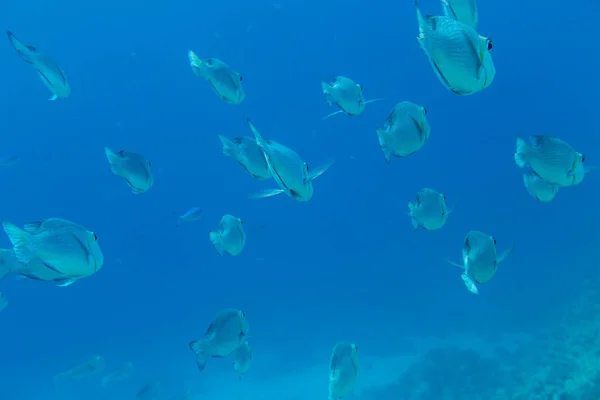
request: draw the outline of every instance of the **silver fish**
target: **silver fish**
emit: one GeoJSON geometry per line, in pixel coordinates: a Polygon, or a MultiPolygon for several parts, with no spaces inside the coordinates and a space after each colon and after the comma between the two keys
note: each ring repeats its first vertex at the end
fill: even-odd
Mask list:
{"type": "Polygon", "coordinates": [[[187,222],[191,222],[196,221],[200,219],[202,215],[202,209],[201,209],[197,207],[192,207],[182,215],[178,217],[178,224],[183,221],[187,222]]]}
{"type": "Polygon", "coordinates": [[[154,178],[151,169],[151,162],[147,160],[137,153],[121,150],[116,153],[107,147],[105,147],[105,153],[111,168],[112,173],[123,178],[127,184],[132,190],[134,194],[140,194],[149,190],[152,186],[154,182],[154,178]]]}
{"type": "Polygon", "coordinates": [[[448,89],[454,93],[461,96],[473,94],[487,88],[492,82],[495,76],[495,68],[491,54],[493,44],[491,39],[480,35],[475,29],[464,23],[446,16],[439,16],[423,15],[419,8],[419,0],[415,0],[419,29],[419,35],[417,39],[421,48],[429,60],[435,73],[442,84],[448,89]]]}
{"type": "Polygon", "coordinates": [[[255,136],[256,142],[262,151],[272,176],[280,188],[278,189],[269,189],[250,197],[255,198],[263,198],[285,193],[289,196],[298,201],[307,201],[311,199],[313,194],[313,188],[312,181],[324,173],[332,164],[332,162],[309,172],[309,167],[307,163],[303,161],[297,153],[291,149],[280,144],[264,138],[252,123],[248,120],[249,127],[255,136]]]}
{"type": "Polygon", "coordinates": [[[233,309],[226,309],[219,312],[209,326],[202,339],[188,343],[190,348],[196,356],[198,367],[200,371],[204,370],[209,359],[213,357],[226,357],[232,354],[244,342],[249,330],[249,326],[244,311],[233,309]]]}
{"type": "Polygon", "coordinates": [[[356,384],[359,372],[358,353],[358,348],[354,343],[340,342],[335,345],[331,358],[330,364],[329,387],[329,400],[332,400],[344,398],[352,392],[356,384]]]}
{"type": "Polygon", "coordinates": [[[134,374],[135,370],[133,363],[129,362],[123,363],[125,364],[120,365],[114,369],[106,375],[101,379],[101,386],[105,388],[109,386],[111,383],[124,381],[127,380],[134,374]]]}
{"type": "Polygon", "coordinates": [[[240,379],[246,373],[247,373],[251,365],[253,354],[251,347],[246,340],[237,349],[234,354],[234,369],[239,375],[240,379]]]}
{"type": "Polygon", "coordinates": [[[13,245],[16,257],[21,264],[28,264],[32,262],[40,262],[49,269],[70,280],[65,286],[77,280],[91,275],[99,271],[103,264],[104,258],[98,243],[96,234],[73,222],[59,218],[50,218],[45,220],[33,222],[26,224],[23,230],[6,221],[2,223],[5,232],[13,245]]]}
{"type": "Polygon", "coordinates": [[[2,292],[0,292],[0,311],[4,310],[8,305],[9,302],[7,296],[2,292]]]}
{"type": "Polygon", "coordinates": [[[559,186],[555,184],[549,183],[545,181],[534,172],[530,171],[522,175],[525,187],[530,195],[536,199],[541,202],[551,202],[557,194],[559,190],[559,186]]]}
{"type": "Polygon", "coordinates": [[[389,163],[392,156],[401,157],[405,157],[413,154],[420,150],[428,140],[430,135],[430,127],[426,115],[428,110],[411,102],[405,101],[396,105],[384,122],[384,129],[378,129],[376,130],[380,146],[384,154],[386,162],[389,163]]]}
{"type": "Polygon", "coordinates": [[[409,201],[408,204],[412,225],[415,230],[421,228],[430,231],[434,231],[440,229],[446,222],[449,215],[452,211],[446,204],[446,196],[432,189],[424,188],[418,192],[414,201],[409,201]]]}
{"type": "Polygon", "coordinates": [[[271,174],[267,163],[262,151],[253,138],[247,137],[237,137],[231,140],[219,134],[219,138],[221,141],[223,154],[236,160],[243,169],[254,178],[258,180],[264,180],[270,178],[271,174]]]}
{"type": "Polygon", "coordinates": [[[105,361],[104,357],[100,356],[94,356],[82,364],[76,366],[72,368],[65,372],[55,375],[54,378],[55,383],[61,380],[68,380],[72,381],[82,379],[90,376],[100,372],[105,368],[105,361]]]}
{"type": "Polygon", "coordinates": [[[521,138],[517,138],[516,143],[516,151],[514,155],[514,159],[517,165],[521,168],[529,167],[541,178],[548,183],[555,184],[562,187],[572,186],[580,183],[588,171],[584,165],[585,161],[585,155],[575,151],[570,145],[558,138],[553,136],[531,136],[531,145],[521,138]]]}
{"type": "Polygon", "coordinates": [[[21,277],[41,281],[52,282],[62,287],[68,286],[74,282],[75,280],[47,266],[39,259],[33,259],[26,263],[21,263],[17,258],[14,249],[0,249],[0,280],[9,274],[15,274],[21,277]]]}
{"type": "Polygon", "coordinates": [[[445,16],[452,18],[472,27],[472,28],[476,29],[478,24],[478,13],[476,4],[476,0],[441,0],[443,12],[445,16]]]}
{"type": "Polygon", "coordinates": [[[337,114],[343,113],[349,116],[357,116],[363,112],[366,104],[381,100],[380,98],[367,101],[364,100],[362,85],[355,83],[352,79],[342,76],[337,76],[332,83],[321,82],[322,89],[325,97],[325,101],[330,105],[335,105],[340,108],[340,110],[332,113],[321,119],[323,120],[337,114]]]}
{"type": "Polygon", "coordinates": [[[463,263],[462,265],[449,261],[449,263],[464,270],[461,276],[468,290],[475,294],[479,294],[476,284],[487,283],[495,275],[498,266],[513,250],[512,246],[500,255],[497,254],[495,238],[480,231],[470,231],[467,235],[465,239],[462,251],[462,257],[463,263]]]}
{"type": "Polygon", "coordinates": [[[55,100],[58,98],[65,98],[69,96],[70,92],[70,86],[62,69],[47,55],[38,51],[35,47],[23,44],[12,32],[7,31],[7,36],[10,42],[21,58],[26,62],[32,65],[36,70],[40,78],[46,86],[53,94],[49,100],[55,100]]]}
{"type": "Polygon", "coordinates": [[[209,238],[219,255],[228,254],[232,256],[236,256],[240,254],[244,248],[246,239],[242,219],[233,216],[229,214],[225,214],[221,220],[219,229],[215,231],[209,231],[209,238]]]}
{"type": "Polygon", "coordinates": [[[244,100],[245,96],[242,84],[243,77],[224,62],[215,58],[200,59],[193,51],[189,50],[188,56],[192,69],[196,76],[204,78],[211,86],[216,94],[227,103],[232,104],[239,104],[244,100]]]}

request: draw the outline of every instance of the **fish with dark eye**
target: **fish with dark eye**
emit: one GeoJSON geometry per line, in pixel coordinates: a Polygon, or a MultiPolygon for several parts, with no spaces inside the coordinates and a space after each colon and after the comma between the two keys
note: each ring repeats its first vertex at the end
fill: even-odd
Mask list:
{"type": "Polygon", "coordinates": [[[422,14],[419,8],[419,0],[415,0],[419,30],[418,43],[429,61],[435,73],[442,85],[455,94],[462,96],[474,94],[488,87],[493,82],[496,72],[491,53],[494,44],[491,39],[481,35],[471,26],[451,17],[426,15],[422,14]]]}
{"type": "Polygon", "coordinates": [[[411,218],[411,222],[414,230],[421,228],[425,230],[432,231],[438,230],[444,226],[449,215],[453,211],[448,206],[446,202],[446,196],[432,189],[424,188],[418,192],[414,201],[408,201],[409,212],[408,214],[411,218]]]}
{"type": "Polygon", "coordinates": [[[7,31],[7,36],[11,44],[18,54],[20,58],[32,66],[37,71],[38,75],[45,85],[51,91],[52,95],[48,100],[55,100],[58,98],[67,98],[70,94],[70,86],[63,71],[54,60],[47,55],[37,50],[34,46],[26,45],[19,40],[11,31],[7,31]]]}
{"type": "Polygon", "coordinates": [[[111,168],[111,172],[115,175],[123,178],[134,194],[139,194],[144,193],[152,187],[154,182],[154,178],[151,169],[151,162],[140,155],[136,153],[124,150],[115,153],[107,147],[105,147],[105,153],[111,168]]]}
{"type": "Polygon", "coordinates": [[[271,178],[271,174],[266,160],[261,149],[253,138],[245,136],[241,137],[237,137],[231,140],[226,137],[219,135],[222,145],[222,151],[225,156],[235,159],[242,168],[255,179],[260,180],[265,180],[271,178]]]}
{"type": "Polygon", "coordinates": [[[69,380],[71,381],[83,379],[98,373],[104,370],[106,364],[104,357],[100,356],[94,356],[83,363],[73,367],[67,371],[58,374],[54,376],[55,383],[62,380],[69,380]]]}
{"type": "Polygon", "coordinates": [[[431,129],[427,120],[427,110],[423,107],[407,101],[396,104],[384,122],[384,129],[378,129],[376,130],[380,147],[388,164],[391,160],[391,156],[400,157],[405,157],[414,154],[420,150],[429,139],[431,129]]]}
{"type": "Polygon", "coordinates": [[[254,125],[248,120],[249,127],[253,133],[265,159],[272,177],[278,185],[280,189],[268,189],[250,197],[257,199],[269,197],[284,193],[298,201],[307,201],[311,199],[314,191],[312,181],[324,173],[332,164],[332,162],[313,170],[309,171],[309,167],[307,163],[303,161],[297,153],[291,149],[274,141],[264,138],[254,125]]]}
{"type": "Polygon", "coordinates": [[[195,75],[204,79],[209,83],[213,90],[221,99],[230,104],[239,104],[245,99],[245,93],[242,84],[243,79],[241,75],[226,63],[218,59],[214,58],[200,59],[193,51],[189,50],[188,55],[190,65],[195,75]]]}
{"type": "Polygon", "coordinates": [[[244,232],[242,219],[233,216],[229,214],[225,214],[221,220],[219,229],[209,231],[209,238],[219,255],[228,254],[235,257],[241,253],[245,245],[246,237],[244,232]]]}
{"type": "Polygon", "coordinates": [[[476,0],[441,0],[443,12],[445,16],[452,18],[472,27],[474,29],[476,29],[478,24],[478,14],[476,0]]]}
{"type": "Polygon", "coordinates": [[[244,312],[236,309],[226,309],[219,312],[210,324],[202,339],[189,342],[189,347],[196,356],[197,366],[200,371],[204,370],[209,359],[217,357],[227,357],[234,353],[245,341],[249,330],[249,326],[244,312]]]}
{"type": "Polygon", "coordinates": [[[234,359],[233,366],[234,364],[234,369],[238,374],[240,380],[243,375],[247,373],[250,368],[252,361],[253,356],[253,352],[251,347],[247,341],[244,341],[237,349],[234,354],[234,359]]]}
{"type": "Polygon", "coordinates": [[[359,373],[358,353],[358,349],[355,344],[346,342],[338,342],[334,347],[330,362],[329,387],[329,400],[335,400],[345,398],[353,391],[357,381],[359,373]]]}
{"type": "Polygon", "coordinates": [[[559,190],[559,186],[555,184],[549,183],[545,181],[538,175],[532,171],[523,174],[524,185],[530,195],[534,198],[541,202],[551,202],[557,194],[559,190]]]}
{"type": "Polygon", "coordinates": [[[470,231],[465,238],[462,251],[462,265],[449,261],[450,264],[463,270],[461,276],[468,290],[475,294],[479,294],[476,284],[481,284],[489,282],[495,274],[499,264],[513,251],[513,245],[500,254],[497,253],[495,238],[480,231],[470,231]]]}
{"type": "Polygon", "coordinates": [[[13,246],[15,256],[19,263],[24,264],[22,268],[15,272],[35,279],[36,271],[44,277],[44,270],[51,270],[45,273],[60,281],[61,286],[68,286],[77,280],[94,274],[99,271],[103,264],[104,258],[98,243],[97,235],[78,224],[61,218],[51,218],[29,223],[21,229],[9,222],[2,222],[4,230],[13,246]],[[25,275],[29,268],[32,275],[25,275]]]}
{"type": "Polygon", "coordinates": [[[381,100],[381,98],[364,101],[363,89],[361,85],[356,83],[352,79],[342,76],[337,76],[332,83],[321,82],[322,89],[325,97],[325,101],[330,105],[336,105],[340,110],[332,113],[321,119],[323,120],[338,114],[343,113],[349,116],[357,116],[363,112],[366,104],[381,100]]]}

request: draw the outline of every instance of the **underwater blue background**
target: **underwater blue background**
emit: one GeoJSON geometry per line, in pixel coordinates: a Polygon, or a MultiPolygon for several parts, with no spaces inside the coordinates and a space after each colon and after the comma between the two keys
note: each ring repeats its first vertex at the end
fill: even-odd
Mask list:
{"type": "MultiPolygon", "coordinates": [[[[0,4],[0,26],[52,56],[65,71],[73,89],[70,98],[48,103],[49,92],[7,42],[0,42],[2,94],[0,101],[1,154],[21,156],[20,164],[0,170],[3,191],[0,218],[18,224],[55,216],[75,221],[96,232],[106,260],[100,273],[66,288],[29,280],[4,279],[0,286],[11,302],[0,316],[0,400],[53,399],[131,399],[142,386],[156,379],[174,392],[187,386],[203,390],[216,382],[238,383],[228,361],[212,360],[203,375],[198,372],[187,342],[200,337],[217,311],[228,306],[245,310],[250,326],[256,362],[247,379],[269,380],[298,368],[327,363],[333,345],[340,339],[359,343],[361,357],[394,355],[412,351],[407,338],[434,336],[444,338],[467,334],[494,343],[505,333],[534,332],[569,299],[577,297],[578,283],[598,273],[599,176],[592,172],[581,185],[562,190],[551,204],[540,204],[528,195],[513,159],[516,137],[532,134],[557,135],[586,154],[589,165],[600,166],[596,25],[600,4],[587,0],[572,6],[563,2],[479,1],[479,33],[493,38],[497,76],[489,89],[469,97],[456,97],[439,83],[415,39],[418,33],[413,1],[285,1],[219,2],[112,0],[97,2],[8,0],[0,4]],[[316,193],[309,203],[299,203],[285,196],[250,201],[248,195],[273,186],[274,181],[255,182],[234,161],[222,155],[217,133],[230,137],[249,135],[247,116],[264,135],[296,150],[313,167],[335,159],[335,164],[314,183],[316,193]],[[386,164],[375,134],[394,104],[406,99],[426,107],[432,131],[430,141],[416,155],[386,164]],[[459,261],[463,237],[473,228],[496,236],[500,251],[515,243],[515,249],[489,284],[481,285],[479,297],[467,292],[457,270],[443,260],[459,261]],[[242,73],[247,97],[239,107],[224,103],[191,71],[185,54],[191,48],[201,57],[219,57],[242,73]],[[128,360],[137,366],[133,380],[102,392],[94,378],[53,387],[52,376],[96,354],[106,357],[107,369],[128,360]],[[424,186],[444,192],[457,209],[439,232],[412,232],[406,203],[424,186]],[[319,84],[338,75],[348,76],[363,85],[366,99],[383,97],[355,118],[340,115],[321,121],[332,109],[325,104],[319,84]],[[151,160],[156,184],[147,194],[135,195],[110,170],[102,147],[135,151],[151,160]],[[248,244],[239,257],[219,257],[207,238],[225,212],[243,218],[248,244]],[[176,216],[194,205],[204,209],[201,221],[176,226],[176,216]]],[[[440,13],[438,0],[421,0],[425,13],[440,13]]],[[[3,235],[0,246],[10,246],[3,235]]]]}

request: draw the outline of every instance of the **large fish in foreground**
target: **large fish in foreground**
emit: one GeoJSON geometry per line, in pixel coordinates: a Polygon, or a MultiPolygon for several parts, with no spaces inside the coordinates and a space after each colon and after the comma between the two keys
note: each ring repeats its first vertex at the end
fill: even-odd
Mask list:
{"type": "Polygon", "coordinates": [[[237,137],[231,140],[225,136],[219,135],[222,145],[222,151],[225,156],[235,159],[242,168],[255,179],[260,180],[264,180],[271,177],[271,173],[261,149],[257,144],[255,139],[247,136],[237,137]]]}
{"type": "Polygon", "coordinates": [[[493,45],[491,39],[480,35],[474,28],[451,17],[426,15],[422,14],[419,8],[419,0],[415,0],[419,29],[419,35],[417,39],[421,48],[426,55],[437,77],[444,86],[455,94],[463,96],[478,92],[488,87],[494,79],[496,71],[491,54],[493,45]]]}
{"type": "Polygon", "coordinates": [[[7,36],[10,42],[21,58],[26,62],[32,65],[36,70],[40,78],[52,93],[52,95],[49,100],[55,100],[58,98],[65,98],[69,96],[70,92],[70,86],[64,73],[57,63],[44,53],[40,52],[33,46],[26,45],[19,40],[11,31],[7,31],[7,36]]]}

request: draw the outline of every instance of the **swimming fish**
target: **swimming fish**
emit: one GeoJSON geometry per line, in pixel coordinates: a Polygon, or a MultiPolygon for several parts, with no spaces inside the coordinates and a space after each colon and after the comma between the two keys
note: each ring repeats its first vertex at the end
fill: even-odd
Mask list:
{"type": "Polygon", "coordinates": [[[256,142],[260,148],[266,161],[272,176],[280,188],[278,189],[268,189],[250,197],[253,198],[264,198],[273,196],[284,193],[298,201],[307,201],[311,199],[314,191],[312,181],[324,173],[332,164],[332,162],[309,172],[309,167],[307,163],[303,161],[297,153],[291,149],[285,146],[262,137],[260,133],[252,123],[248,120],[249,127],[255,136],[256,142]]]}
{"type": "Polygon", "coordinates": [[[242,219],[233,216],[229,214],[225,214],[221,220],[219,229],[215,231],[209,231],[209,238],[219,255],[228,254],[232,256],[236,256],[240,254],[244,248],[246,239],[242,219]]]}
{"type": "Polygon", "coordinates": [[[6,295],[2,292],[0,292],[0,311],[4,310],[8,305],[8,299],[6,295]]]}
{"type": "Polygon", "coordinates": [[[244,374],[248,371],[251,365],[253,353],[251,348],[247,341],[244,341],[237,349],[234,354],[234,369],[239,375],[240,380],[244,374]]]}
{"type": "Polygon", "coordinates": [[[555,184],[549,183],[545,181],[534,172],[530,171],[522,175],[525,187],[530,195],[536,199],[541,202],[551,202],[559,191],[559,186],[555,184]]]}
{"type": "Polygon", "coordinates": [[[249,330],[249,326],[244,312],[236,309],[226,309],[219,312],[213,320],[204,335],[202,339],[190,342],[189,347],[197,357],[197,364],[200,371],[204,370],[209,359],[213,357],[225,357],[231,355],[244,342],[249,330]]]}
{"type": "Polygon", "coordinates": [[[449,263],[464,270],[461,276],[468,290],[475,294],[479,294],[476,284],[487,283],[495,275],[498,266],[513,250],[512,246],[500,255],[497,254],[495,238],[480,231],[470,231],[465,238],[462,253],[463,265],[448,261],[449,263]]]}
{"type": "Polygon", "coordinates": [[[517,138],[516,143],[516,151],[514,155],[514,159],[517,165],[521,168],[530,167],[540,178],[549,183],[564,187],[575,185],[580,183],[588,171],[584,165],[585,161],[585,155],[575,151],[570,145],[558,138],[553,136],[531,136],[529,145],[523,138],[517,138]]]}
{"type": "Polygon", "coordinates": [[[472,28],[476,29],[478,24],[478,13],[476,4],[476,0],[441,0],[443,12],[445,16],[452,18],[472,27],[472,28]]]}
{"type": "Polygon", "coordinates": [[[147,160],[137,153],[121,150],[116,153],[107,147],[105,147],[105,152],[113,174],[122,177],[135,194],[140,194],[149,190],[152,186],[154,182],[154,178],[151,169],[151,162],[147,160]]]}
{"type": "Polygon", "coordinates": [[[331,358],[330,365],[329,388],[329,400],[332,400],[344,398],[352,392],[356,384],[359,372],[359,368],[357,348],[355,344],[344,342],[338,342],[335,346],[331,358]]]}
{"type": "Polygon", "coordinates": [[[14,249],[0,249],[0,280],[9,274],[14,274],[19,276],[19,277],[48,282],[52,282],[62,287],[68,286],[74,282],[74,279],[46,266],[39,258],[32,259],[27,263],[22,263],[17,258],[14,249]]]}
{"type": "Polygon", "coordinates": [[[428,110],[411,102],[405,101],[395,105],[395,106],[384,122],[384,129],[378,129],[376,130],[380,146],[384,154],[386,162],[389,163],[392,156],[401,157],[409,156],[419,151],[428,140],[430,135],[430,127],[426,115],[428,110]]]}
{"type": "Polygon", "coordinates": [[[219,134],[219,138],[221,141],[223,154],[236,160],[243,169],[254,178],[258,180],[264,180],[270,178],[271,174],[266,160],[260,148],[257,144],[255,139],[245,136],[241,137],[237,137],[231,140],[219,134]]]}
{"type": "Polygon", "coordinates": [[[72,381],[82,379],[90,376],[100,372],[105,368],[105,361],[104,357],[100,356],[94,356],[83,363],[72,368],[65,372],[55,375],[54,378],[55,383],[61,380],[68,380],[72,381]]]}
{"type": "Polygon", "coordinates": [[[340,110],[332,113],[321,119],[323,120],[337,114],[344,113],[350,116],[357,116],[363,112],[366,104],[381,100],[381,98],[364,101],[363,90],[361,85],[356,83],[349,78],[342,76],[337,76],[332,83],[321,82],[323,92],[325,97],[325,101],[330,105],[334,104],[340,108],[340,110]]]}
{"type": "MultiPolygon", "coordinates": [[[[67,286],[77,280],[91,275],[99,271],[103,264],[103,255],[98,243],[96,234],[73,222],[60,218],[50,218],[44,220],[26,223],[23,230],[6,221],[2,223],[5,232],[13,245],[16,258],[21,263],[26,265],[34,262],[41,263],[47,268],[68,280],[60,285],[67,286]]],[[[19,272],[23,275],[23,269],[19,272]]]]}
{"type": "Polygon", "coordinates": [[[45,54],[40,52],[34,47],[23,44],[11,31],[7,31],[7,36],[10,42],[21,58],[26,62],[32,65],[36,70],[40,78],[52,94],[49,100],[55,100],[58,98],[65,98],[69,96],[70,92],[70,86],[62,69],[57,65],[55,61],[45,54]]]}
{"type": "Polygon", "coordinates": [[[456,19],[445,16],[439,16],[423,15],[419,8],[419,0],[415,0],[419,29],[419,35],[417,39],[422,50],[428,58],[433,69],[440,82],[453,93],[463,96],[478,92],[488,87],[492,82],[495,76],[495,68],[491,54],[493,43],[491,39],[480,35],[474,28],[456,19]]]}
{"type": "Polygon", "coordinates": [[[202,214],[202,209],[201,209],[197,207],[192,207],[182,215],[178,217],[178,224],[183,221],[187,222],[191,222],[196,221],[200,219],[202,214]]]}
{"type": "Polygon", "coordinates": [[[446,196],[432,189],[424,188],[418,192],[414,201],[408,201],[409,214],[414,229],[422,228],[429,231],[434,231],[439,229],[446,223],[448,216],[452,211],[446,204],[446,196]]]}
{"type": "Polygon", "coordinates": [[[132,376],[135,371],[133,363],[129,362],[120,365],[114,369],[109,373],[101,379],[101,384],[104,388],[108,387],[111,383],[116,382],[124,381],[128,379],[132,376]]]}
{"type": "Polygon", "coordinates": [[[192,69],[196,76],[204,78],[209,83],[216,94],[227,103],[232,104],[239,104],[245,99],[245,94],[242,85],[242,76],[223,61],[215,58],[200,59],[193,51],[189,50],[188,56],[192,69]]]}

